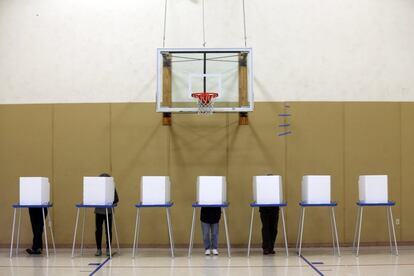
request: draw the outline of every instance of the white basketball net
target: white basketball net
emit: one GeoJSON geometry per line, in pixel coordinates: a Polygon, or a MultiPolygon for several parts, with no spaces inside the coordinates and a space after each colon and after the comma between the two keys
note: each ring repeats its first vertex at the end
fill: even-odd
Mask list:
{"type": "Polygon", "coordinates": [[[211,99],[209,102],[205,102],[205,101],[199,98],[197,98],[197,102],[198,112],[199,115],[209,115],[213,114],[214,108],[215,98],[211,99]]]}
{"type": "Polygon", "coordinates": [[[197,100],[198,114],[199,115],[210,115],[213,113],[214,109],[214,104],[216,99],[218,95],[217,93],[195,93],[191,96],[197,100]]]}

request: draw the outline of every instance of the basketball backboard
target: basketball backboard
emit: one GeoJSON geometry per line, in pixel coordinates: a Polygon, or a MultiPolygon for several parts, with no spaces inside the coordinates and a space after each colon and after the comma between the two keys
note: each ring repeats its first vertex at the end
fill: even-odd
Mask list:
{"type": "Polygon", "coordinates": [[[193,93],[206,92],[212,92],[220,94],[215,100],[213,112],[248,112],[253,111],[254,106],[253,91],[252,48],[159,48],[157,51],[157,87],[156,106],[157,112],[171,113],[176,112],[198,112],[197,99],[191,96],[193,93]]]}

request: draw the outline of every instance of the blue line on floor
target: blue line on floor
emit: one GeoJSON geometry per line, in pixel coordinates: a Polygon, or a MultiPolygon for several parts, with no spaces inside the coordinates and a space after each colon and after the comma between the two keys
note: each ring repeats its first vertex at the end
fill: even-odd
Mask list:
{"type": "Polygon", "coordinates": [[[100,265],[102,263],[90,263],[87,265],[100,265]]]}
{"type": "Polygon", "coordinates": [[[100,264],[96,269],[89,274],[89,276],[92,276],[93,275],[101,269],[111,258],[109,256],[105,261],[100,264]]]}
{"type": "Polygon", "coordinates": [[[315,270],[315,272],[317,272],[320,276],[324,276],[324,274],[319,270],[309,261],[302,255],[299,256],[311,267],[311,268],[315,270]]]}

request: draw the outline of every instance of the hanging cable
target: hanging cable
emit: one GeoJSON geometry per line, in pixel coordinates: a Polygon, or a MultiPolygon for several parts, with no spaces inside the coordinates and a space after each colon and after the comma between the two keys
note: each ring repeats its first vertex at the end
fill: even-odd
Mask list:
{"type": "Polygon", "coordinates": [[[163,38],[163,48],[165,48],[165,44],[166,32],[166,27],[167,11],[167,0],[165,0],[164,15],[164,23],[163,38]]]}
{"type": "Polygon", "coordinates": [[[246,22],[245,7],[245,0],[242,0],[243,8],[243,19],[244,35],[244,42],[246,48],[247,46],[247,39],[246,26],[246,22]]]}
{"type": "Polygon", "coordinates": [[[205,2],[206,1],[202,0],[202,20],[203,36],[203,47],[207,46],[206,45],[205,34],[205,2]]]}

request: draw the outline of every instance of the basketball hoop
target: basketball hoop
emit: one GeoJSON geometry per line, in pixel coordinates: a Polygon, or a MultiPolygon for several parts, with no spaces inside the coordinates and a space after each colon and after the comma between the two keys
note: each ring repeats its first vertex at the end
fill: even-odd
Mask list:
{"type": "Polygon", "coordinates": [[[199,115],[210,115],[213,113],[214,107],[214,103],[219,94],[215,92],[199,92],[195,93],[192,93],[191,96],[197,100],[198,112],[199,115]]]}

